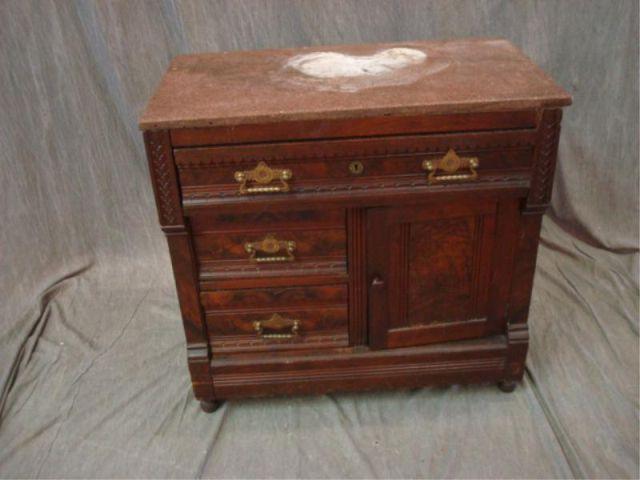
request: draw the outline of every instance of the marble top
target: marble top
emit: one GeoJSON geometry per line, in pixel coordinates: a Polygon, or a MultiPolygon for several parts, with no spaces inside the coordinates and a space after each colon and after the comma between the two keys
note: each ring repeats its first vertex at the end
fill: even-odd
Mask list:
{"type": "Polygon", "coordinates": [[[393,115],[410,115],[513,110],[565,106],[571,104],[571,97],[516,47],[504,39],[465,39],[460,40],[329,46],[273,50],[221,52],[178,56],[171,63],[140,119],[140,129],[156,129],[251,124],[285,121],[393,115]]]}

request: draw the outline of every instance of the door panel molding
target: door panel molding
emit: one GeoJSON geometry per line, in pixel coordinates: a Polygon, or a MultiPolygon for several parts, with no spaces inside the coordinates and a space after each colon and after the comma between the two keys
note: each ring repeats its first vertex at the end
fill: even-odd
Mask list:
{"type": "Polygon", "coordinates": [[[470,198],[462,197],[400,207],[380,207],[369,210],[367,215],[370,345],[375,349],[413,346],[439,342],[479,337],[502,331],[505,324],[505,304],[513,261],[513,245],[517,239],[517,231],[511,226],[518,211],[518,200],[514,198],[502,200],[497,197],[470,198]]]}

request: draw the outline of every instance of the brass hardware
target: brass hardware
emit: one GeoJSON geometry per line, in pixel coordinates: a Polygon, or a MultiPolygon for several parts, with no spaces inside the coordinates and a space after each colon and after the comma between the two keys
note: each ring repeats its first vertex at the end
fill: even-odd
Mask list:
{"type": "Polygon", "coordinates": [[[424,160],[422,164],[423,169],[430,172],[428,176],[428,183],[431,184],[441,181],[474,180],[479,176],[476,169],[479,165],[479,159],[476,157],[459,157],[453,149],[450,149],[441,159],[433,160],[424,160]],[[456,173],[460,169],[468,169],[467,173],[456,173]],[[438,174],[439,170],[445,173],[438,174]]]}
{"type": "Polygon", "coordinates": [[[296,243],[293,241],[277,240],[273,234],[268,234],[263,240],[254,242],[246,242],[244,245],[245,251],[250,254],[249,260],[258,263],[270,263],[294,261],[295,259],[294,253],[296,248],[296,243]],[[256,256],[259,252],[272,256],[256,256]],[[287,253],[285,255],[276,255],[281,252],[287,253]]]}
{"type": "Polygon", "coordinates": [[[351,162],[350,162],[348,167],[350,172],[351,173],[355,175],[359,175],[363,173],[364,169],[364,165],[359,161],[353,161],[351,162]]]}
{"type": "Polygon", "coordinates": [[[268,319],[264,321],[254,321],[253,326],[256,333],[263,338],[280,339],[292,338],[298,334],[299,326],[299,320],[290,319],[282,317],[279,313],[275,313],[268,319]],[[264,329],[271,330],[279,330],[290,329],[289,333],[264,333],[264,329]]]}
{"type": "Polygon", "coordinates": [[[274,169],[267,166],[265,162],[260,161],[256,167],[252,170],[246,171],[237,171],[234,175],[235,180],[240,183],[239,190],[239,194],[271,193],[274,192],[287,192],[291,189],[286,181],[292,179],[292,171],[289,169],[274,169]],[[247,186],[247,182],[255,182],[259,186],[247,186]],[[279,181],[280,185],[268,185],[274,181],[279,181]]]}

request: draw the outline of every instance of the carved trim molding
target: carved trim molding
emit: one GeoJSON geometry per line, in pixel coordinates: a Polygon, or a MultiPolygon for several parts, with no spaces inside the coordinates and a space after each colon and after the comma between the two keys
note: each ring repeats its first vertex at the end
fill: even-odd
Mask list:
{"type": "MultiPolygon", "coordinates": [[[[430,189],[445,189],[453,185],[445,183],[427,186],[425,177],[414,177],[410,179],[401,180],[389,178],[385,181],[377,182],[313,185],[292,185],[289,194],[304,193],[322,193],[345,192],[414,187],[424,187],[430,189]]],[[[183,199],[189,203],[195,204],[212,199],[238,197],[237,191],[230,189],[226,191],[209,191],[206,185],[205,187],[186,187],[183,192],[183,199]]],[[[473,186],[505,182],[529,182],[530,178],[529,174],[514,173],[510,174],[485,176],[478,180],[473,182],[473,186]]],[[[456,186],[465,185],[459,182],[456,186]]]]}
{"type": "Polygon", "coordinates": [[[148,159],[153,181],[157,202],[158,213],[160,222],[162,226],[182,224],[183,222],[180,206],[180,198],[178,189],[175,169],[171,152],[171,146],[169,142],[169,134],[165,131],[149,131],[144,134],[146,145],[148,159]]]}
{"type": "Polygon", "coordinates": [[[543,113],[539,133],[539,137],[536,157],[534,167],[531,190],[527,202],[527,207],[545,206],[549,203],[551,196],[556,163],[561,121],[562,115],[562,110],[557,109],[555,110],[545,110],[543,113]]]}
{"type": "Polygon", "coordinates": [[[326,333],[315,332],[306,336],[299,336],[294,339],[275,340],[271,339],[267,340],[246,335],[224,336],[211,336],[211,343],[213,350],[217,353],[224,351],[258,350],[262,348],[268,350],[286,349],[305,348],[311,346],[316,346],[339,347],[348,345],[348,334],[340,332],[328,332],[326,333]]]}
{"type": "Polygon", "coordinates": [[[244,264],[234,265],[217,265],[206,261],[202,263],[199,276],[200,281],[206,281],[229,278],[237,278],[239,274],[252,278],[261,277],[287,276],[291,275],[310,274],[316,275],[321,274],[344,274],[347,261],[302,262],[298,264],[289,264],[281,268],[265,268],[258,266],[244,264]]]}

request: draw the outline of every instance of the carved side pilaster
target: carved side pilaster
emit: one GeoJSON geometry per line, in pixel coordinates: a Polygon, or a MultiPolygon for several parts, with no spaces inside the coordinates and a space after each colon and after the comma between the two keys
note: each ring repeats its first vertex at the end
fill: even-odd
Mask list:
{"type": "Polygon", "coordinates": [[[183,217],[179,185],[170,138],[169,131],[145,131],[144,137],[151,179],[155,196],[159,222],[167,238],[176,284],[178,298],[186,337],[188,365],[194,393],[197,399],[210,400],[215,399],[210,364],[211,356],[206,325],[199,299],[199,287],[197,279],[197,268],[194,251],[188,225],[183,217]]]}
{"type": "Polygon", "coordinates": [[[543,111],[538,133],[538,139],[536,149],[536,154],[530,191],[527,199],[526,210],[531,211],[544,211],[548,205],[551,197],[558,147],[562,114],[562,110],[558,109],[543,111]]]}
{"type": "Polygon", "coordinates": [[[144,131],[144,137],[150,173],[155,196],[160,224],[164,227],[184,224],[177,176],[171,146],[169,132],[164,131],[144,131]]]}

